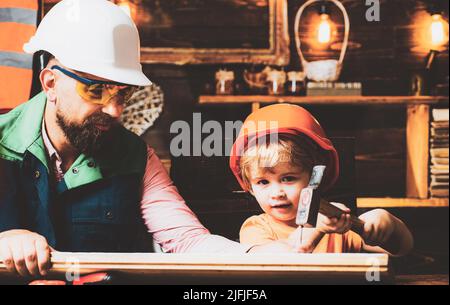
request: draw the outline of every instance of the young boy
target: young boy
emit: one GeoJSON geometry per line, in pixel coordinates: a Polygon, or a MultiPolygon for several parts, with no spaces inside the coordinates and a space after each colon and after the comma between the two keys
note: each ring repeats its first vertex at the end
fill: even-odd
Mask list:
{"type": "Polygon", "coordinates": [[[250,192],[254,196],[265,213],[248,218],[241,227],[240,236],[241,243],[252,245],[251,252],[305,252],[324,253],[365,252],[384,252],[394,255],[404,255],[412,249],[413,241],[411,233],[402,221],[386,211],[381,209],[372,210],[358,217],[365,222],[362,237],[351,230],[350,210],[342,204],[333,203],[345,212],[338,220],[319,214],[316,228],[299,228],[295,222],[300,194],[301,190],[308,185],[313,167],[317,165],[327,165],[320,188],[323,192],[332,187],[339,175],[339,159],[334,147],[315,118],[302,107],[288,104],[276,104],[259,109],[250,115],[243,124],[241,131],[233,146],[230,158],[230,167],[243,189],[250,192]]]}

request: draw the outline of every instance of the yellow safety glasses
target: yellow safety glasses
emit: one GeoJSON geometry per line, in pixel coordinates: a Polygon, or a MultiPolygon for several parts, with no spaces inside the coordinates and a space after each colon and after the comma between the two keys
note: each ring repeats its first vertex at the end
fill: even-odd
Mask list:
{"type": "Polygon", "coordinates": [[[95,80],[90,79],[82,77],[57,65],[55,65],[50,68],[55,69],[60,71],[66,75],[76,80],[77,80],[76,90],[79,95],[84,99],[95,104],[100,105],[106,105],[113,97],[119,96],[122,103],[128,102],[137,89],[137,86],[132,86],[120,83],[114,82],[95,80]]]}

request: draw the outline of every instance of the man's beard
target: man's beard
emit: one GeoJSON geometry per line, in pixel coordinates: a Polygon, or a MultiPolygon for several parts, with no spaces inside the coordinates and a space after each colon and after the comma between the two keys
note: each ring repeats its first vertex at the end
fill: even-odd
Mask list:
{"type": "Polygon", "coordinates": [[[102,152],[107,151],[107,147],[111,140],[113,131],[119,123],[109,115],[102,113],[95,113],[88,117],[82,124],[78,124],[70,122],[65,115],[58,111],[56,113],[57,123],[63,131],[70,144],[78,151],[88,156],[99,156],[102,152]],[[94,124],[98,124],[111,127],[107,131],[103,131],[97,128],[94,124]]]}

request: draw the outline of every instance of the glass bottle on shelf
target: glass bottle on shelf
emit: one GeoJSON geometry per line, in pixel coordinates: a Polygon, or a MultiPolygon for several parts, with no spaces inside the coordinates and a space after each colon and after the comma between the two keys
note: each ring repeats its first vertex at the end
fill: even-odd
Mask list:
{"type": "Polygon", "coordinates": [[[222,70],[217,71],[215,75],[216,81],[216,95],[232,95],[234,92],[234,72],[232,71],[222,70]]]}
{"type": "Polygon", "coordinates": [[[283,95],[284,93],[284,87],[286,80],[286,73],[283,71],[275,70],[271,70],[271,71],[267,73],[266,81],[267,81],[268,94],[271,95],[283,95]]]}
{"type": "Polygon", "coordinates": [[[287,95],[298,96],[305,96],[306,94],[305,72],[292,71],[287,73],[287,84],[286,88],[287,90],[287,95]]]}

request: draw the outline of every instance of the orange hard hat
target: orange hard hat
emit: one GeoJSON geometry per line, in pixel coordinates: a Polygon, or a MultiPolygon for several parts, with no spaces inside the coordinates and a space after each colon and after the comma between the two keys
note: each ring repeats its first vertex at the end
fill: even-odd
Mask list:
{"type": "Polygon", "coordinates": [[[230,168],[243,189],[248,190],[241,176],[240,163],[240,159],[249,143],[256,138],[265,137],[273,133],[294,135],[303,134],[313,141],[327,153],[326,170],[320,188],[324,190],[330,189],[336,181],[339,175],[339,160],[337,152],[332,143],[326,136],[318,121],[305,109],[299,106],[290,104],[276,104],[261,108],[249,115],[243,124],[238,136],[233,145],[230,155],[230,168]]]}

